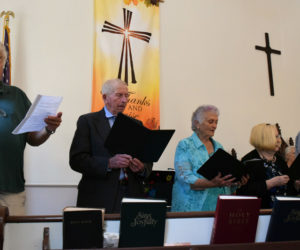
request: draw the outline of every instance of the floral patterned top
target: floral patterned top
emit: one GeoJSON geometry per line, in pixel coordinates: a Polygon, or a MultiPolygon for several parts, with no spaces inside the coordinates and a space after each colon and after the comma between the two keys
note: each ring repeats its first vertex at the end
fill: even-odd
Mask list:
{"type": "MultiPolygon", "coordinates": [[[[177,212],[198,211],[215,211],[218,196],[222,194],[230,194],[235,191],[235,188],[225,187],[208,188],[204,190],[192,190],[190,185],[195,183],[198,178],[205,178],[197,173],[197,171],[210,157],[205,146],[201,141],[195,132],[191,136],[180,141],[177,146],[174,165],[175,169],[175,177],[172,194],[172,204],[171,211],[177,212]]],[[[221,144],[212,139],[211,138],[214,148],[214,153],[220,148],[224,149],[221,144]]]]}

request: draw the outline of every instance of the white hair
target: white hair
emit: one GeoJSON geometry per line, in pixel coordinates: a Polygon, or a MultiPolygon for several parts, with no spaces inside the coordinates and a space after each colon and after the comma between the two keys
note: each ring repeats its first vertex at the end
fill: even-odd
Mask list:
{"type": "Polygon", "coordinates": [[[204,120],[204,116],[206,112],[210,112],[214,113],[218,116],[219,116],[219,112],[218,108],[213,105],[201,105],[193,112],[191,122],[192,120],[192,125],[191,127],[193,131],[195,131],[197,130],[196,125],[196,121],[197,121],[201,124],[204,120]]]}
{"type": "Polygon", "coordinates": [[[101,91],[102,95],[109,95],[113,93],[117,86],[122,85],[126,85],[127,87],[127,84],[123,81],[120,79],[111,79],[106,81],[105,81],[102,86],[102,90],[101,91]]]}
{"type": "Polygon", "coordinates": [[[288,153],[293,153],[293,150],[295,154],[295,146],[287,146],[285,149],[285,155],[290,154],[288,153]]]}

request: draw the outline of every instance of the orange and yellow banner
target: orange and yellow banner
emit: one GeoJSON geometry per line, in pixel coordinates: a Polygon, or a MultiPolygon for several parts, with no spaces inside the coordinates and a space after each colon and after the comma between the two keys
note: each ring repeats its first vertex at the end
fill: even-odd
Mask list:
{"type": "Polygon", "coordinates": [[[128,87],[131,94],[125,112],[126,114],[142,121],[145,126],[151,129],[158,129],[160,125],[159,108],[159,21],[159,7],[146,0],[94,0],[95,31],[94,38],[94,55],[93,76],[92,111],[98,111],[104,106],[101,95],[101,88],[103,83],[108,79],[119,78],[128,83],[128,87]]]}

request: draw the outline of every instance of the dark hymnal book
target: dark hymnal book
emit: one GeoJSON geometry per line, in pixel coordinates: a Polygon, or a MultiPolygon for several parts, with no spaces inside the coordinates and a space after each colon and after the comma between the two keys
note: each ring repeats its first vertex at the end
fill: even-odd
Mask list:
{"type": "Polygon", "coordinates": [[[164,242],[165,225],[166,209],[167,204],[165,200],[151,199],[145,199],[123,198],[121,208],[120,233],[119,243],[119,247],[144,247],[163,246],[164,242]]]}
{"type": "Polygon", "coordinates": [[[244,174],[245,176],[245,168],[241,162],[231,155],[222,149],[218,149],[198,170],[197,172],[201,175],[210,180],[214,178],[220,172],[222,176],[222,177],[227,175],[229,174],[233,174],[231,175],[237,179],[234,181],[239,181],[244,174]]]}
{"type": "Polygon", "coordinates": [[[274,205],[271,216],[266,238],[266,241],[293,241],[300,240],[300,235],[299,231],[300,227],[300,197],[281,197],[279,196],[275,198],[274,205]]]}
{"type": "Polygon", "coordinates": [[[290,179],[295,180],[300,179],[300,154],[298,154],[298,155],[290,167],[288,171],[288,176],[289,174],[290,179]]]}
{"type": "Polygon", "coordinates": [[[66,207],[63,211],[63,249],[102,248],[103,246],[103,235],[104,213],[105,209],[93,208],[66,207]]]}
{"type": "Polygon", "coordinates": [[[157,162],[159,159],[175,131],[176,130],[151,130],[145,127],[132,118],[121,113],[119,113],[109,134],[105,142],[105,146],[111,154],[116,154],[120,153],[124,154],[128,154],[135,158],[137,158],[143,162],[157,162]]]}
{"type": "Polygon", "coordinates": [[[211,243],[214,244],[237,243],[247,243],[255,241],[259,211],[261,204],[261,199],[256,197],[248,196],[222,195],[220,195],[217,202],[217,207],[216,207],[214,223],[211,238],[211,243]]]}

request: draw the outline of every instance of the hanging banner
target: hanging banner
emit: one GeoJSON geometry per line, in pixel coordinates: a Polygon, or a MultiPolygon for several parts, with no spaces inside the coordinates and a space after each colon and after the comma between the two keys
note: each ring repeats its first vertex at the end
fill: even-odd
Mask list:
{"type": "Polygon", "coordinates": [[[4,17],[3,34],[2,41],[4,45],[7,52],[7,57],[4,69],[3,68],[3,73],[2,80],[4,84],[11,85],[11,57],[10,38],[10,33],[9,22],[10,16],[15,17],[14,12],[10,11],[2,11],[0,15],[1,18],[4,17]]]}
{"type": "Polygon", "coordinates": [[[117,78],[121,79],[128,84],[130,95],[128,104],[124,113],[142,121],[145,126],[151,129],[158,129],[160,124],[159,109],[159,14],[159,7],[147,0],[94,0],[95,31],[94,38],[94,54],[93,77],[92,111],[99,111],[104,105],[101,95],[101,89],[102,85],[106,80],[117,78]]]}

